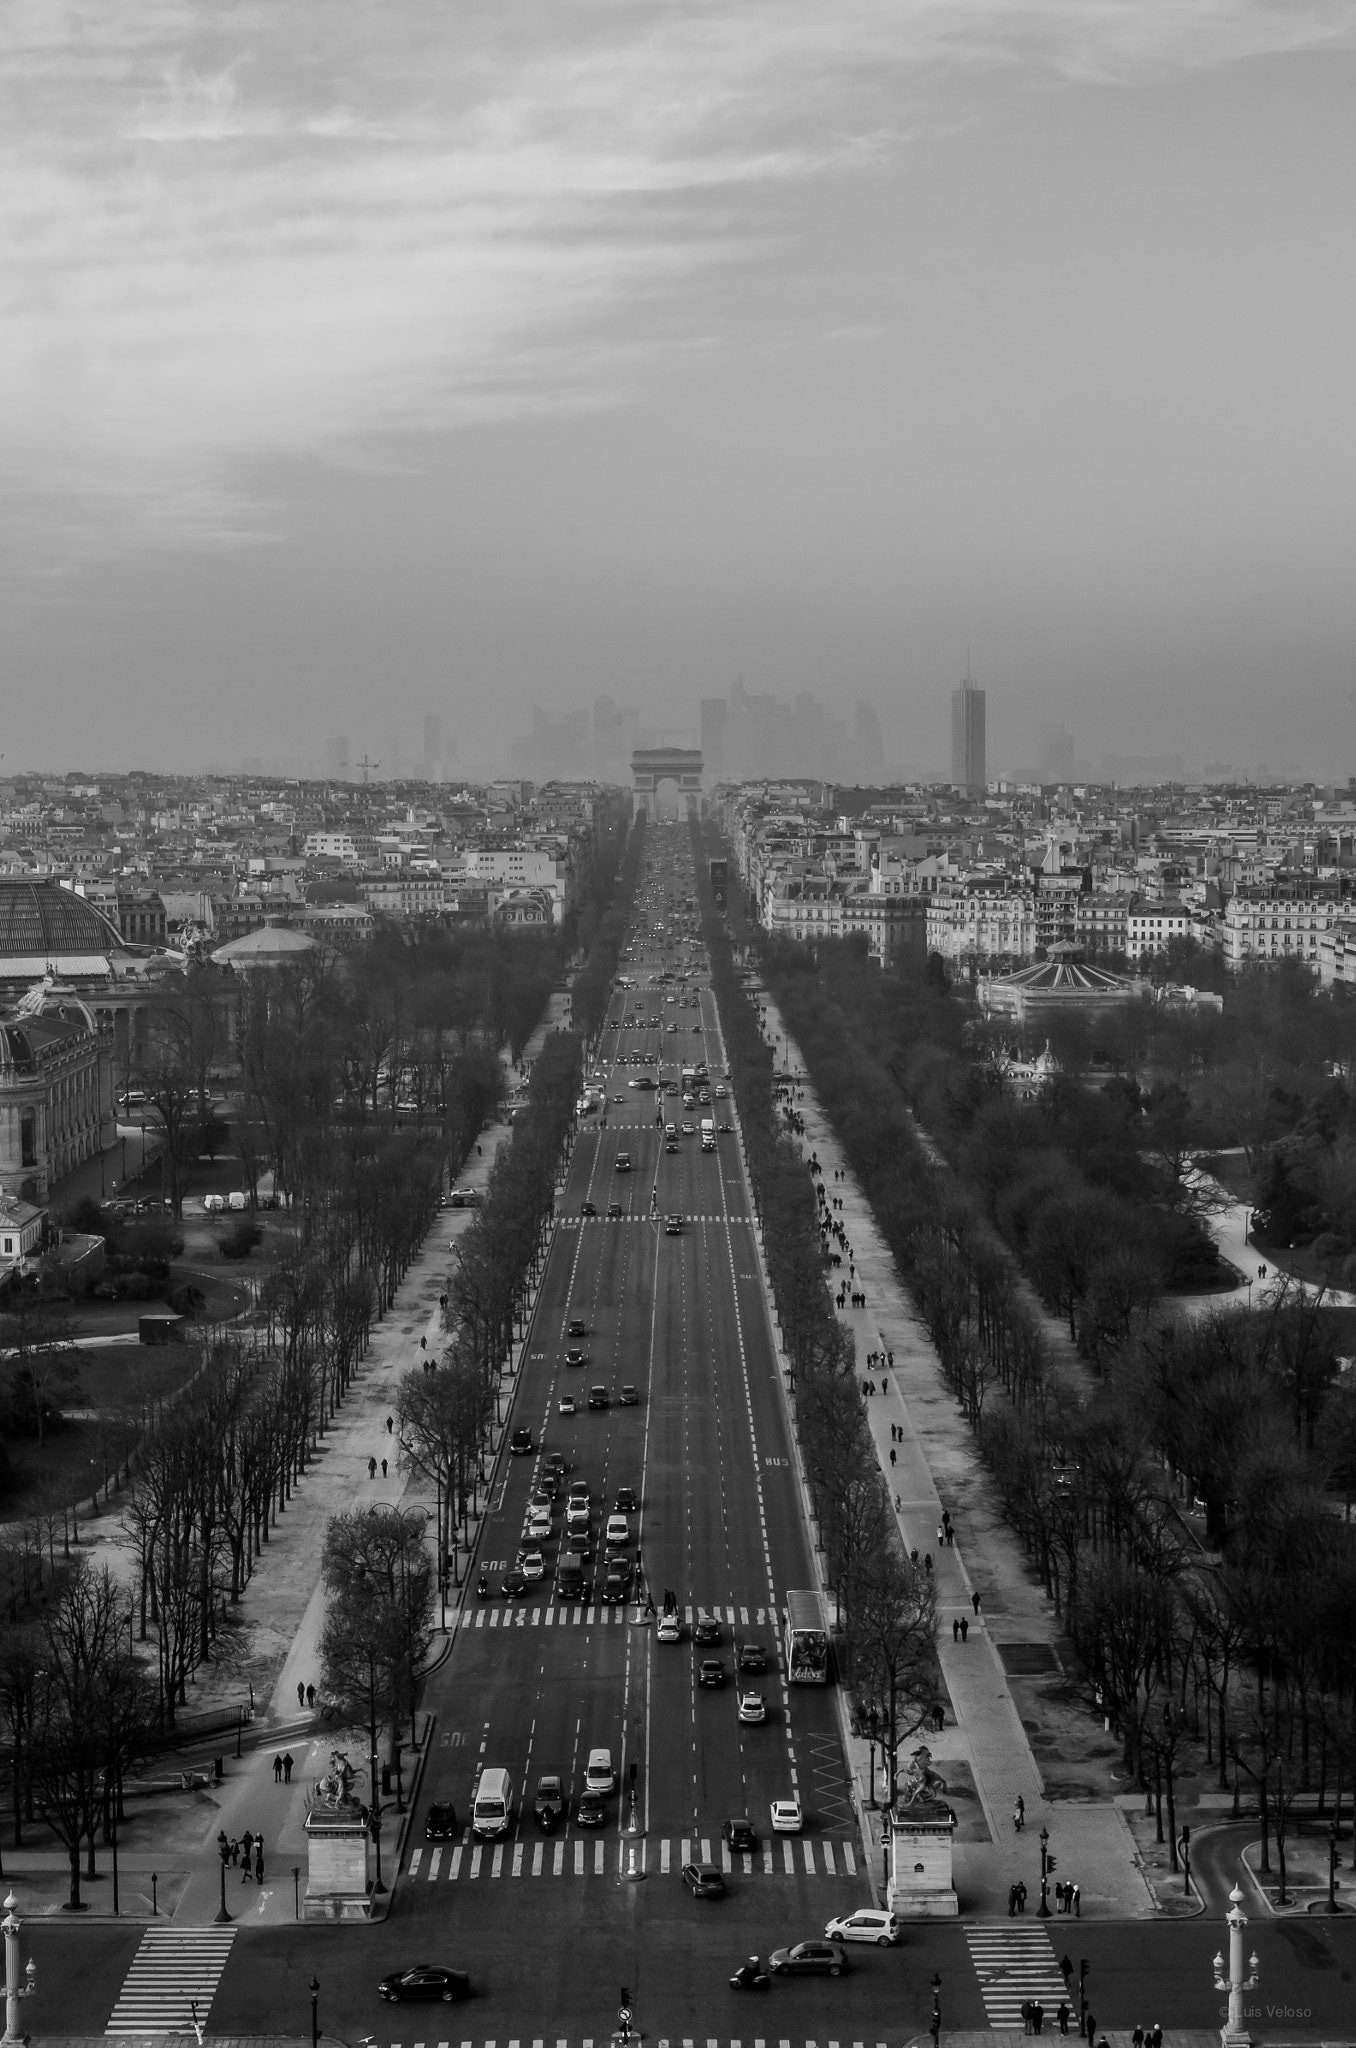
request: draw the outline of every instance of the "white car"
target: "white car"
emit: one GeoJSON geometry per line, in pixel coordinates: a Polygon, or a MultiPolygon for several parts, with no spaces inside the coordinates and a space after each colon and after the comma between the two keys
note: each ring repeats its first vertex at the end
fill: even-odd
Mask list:
{"type": "Polygon", "coordinates": [[[829,1920],[825,1928],[825,1940],[873,1943],[880,1946],[892,1946],[901,1939],[901,1929],[893,1914],[887,1910],[872,1908],[860,1908],[849,1914],[829,1920]]]}
{"type": "Polygon", "coordinates": [[[531,1543],[539,1543],[549,1538],[552,1525],[550,1511],[533,1509],[528,1516],[525,1528],[525,1536],[531,1543]]]}
{"type": "Polygon", "coordinates": [[[608,1545],[624,1545],[629,1542],[630,1530],[627,1518],[624,1514],[615,1513],[606,1520],[605,1540],[608,1545]]]}
{"type": "Polygon", "coordinates": [[[558,1401],[558,1413],[563,1416],[573,1416],[576,1412],[576,1404],[572,1395],[564,1395],[558,1401]]]}
{"type": "Polygon", "coordinates": [[[756,1691],[746,1691],[738,1694],[738,1718],[741,1723],[752,1724],[763,1723],[767,1717],[764,1695],[756,1691]]]}
{"type": "Polygon", "coordinates": [[[539,1582],[544,1578],[545,1570],[544,1558],[539,1548],[521,1551],[517,1565],[529,1583],[539,1582]]]}
{"type": "Polygon", "coordinates": [[[774,1832],[799,1833],[803,1830],[803,1814],[799,1795],[793,1795],[788,1798],[771,1801],[771,1825],[774,1832]]]}
{"type": "Polygon", "coordinates": [[[682,1621],[676,1613],[665,1613],[659,1620],[657,1631],[657,1640],[662,1643],[678,1643],[682,1636],[682,1621]]]}

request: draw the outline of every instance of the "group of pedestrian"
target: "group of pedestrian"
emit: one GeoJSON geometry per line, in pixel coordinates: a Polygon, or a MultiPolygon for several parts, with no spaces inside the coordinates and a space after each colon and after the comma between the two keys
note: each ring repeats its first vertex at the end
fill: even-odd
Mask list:
{"type": "Polygon", "coordinates": [[[962,1642],[968,1641],[969,1618],[963,1617],[953,1618],[953,1641],[962,1642]]]}
{"type": "Polygon", "coordinates": [[[1057,1911],[1066,1914],[1081,1918],[1081,1887],[1072,1881],[1058,1881],[1054,1888],[1057,1911]]]}
{"type": "Polygon", "coordinates": [[[299,1706],[313,1709],[316,1701],[316,1688],[313,1682],[309,1684],[299,1681],[296,1688],[299,1706]]]}
{"type": "Polygon", "coordinates": [[[1163,2032],[1162,2026],[1156,2023],[1148,2029],[1138,2024],[1133,2030],[1131,2036],[1132,2048],[1162,2048],[1163,2032]]]}
{"type": "MultiPolygon", "coordinates": [[[[1046,2014],[1040,1999],[1024,2001],[1021,2010],[1025,2035],[1041,2035],[1046,2014]]],[[[1054,2015],[1060,2034],[1067,2036],[1072,2015],[1071,2009],[1066,2000],[1061,2000],[1054,2015]]]]}
{"type": "Polygon", "coordinates": [[[1008,1917],[1013,1917],[1026,1912],[1027,1888],[1024,1882],[1020,1881],[1009,1887],[1008,1902],[1008,1917]]]}
{"type": "Polygon", "coordinates": [[[247,1827],[239,1838],[228,1838],[224,1830],[219,1831],[217,1840],[220,1858],[224,1867],[240,1867],[242,1871],[241,1884],[253,1881],[261,1885],[264,1878],[264,1861],[263,1838],[247,1827]]]}
{"type": "MultiPolygon", "coordinates": [[[[368,1466],[370,1480],[374,1480],[376,1475],[378,1463],[376,1457],[369,1457],[368,1466]]],[[[388,1460],[385,1456],[380,1459],[380,1468],[384,1479],[388,1473],[388,1460]]]]}
{"type": "Polygon", "coordinates": [[[276,1754],[273,1763],[273,1772],[276,1783],[285,1782],[291,1784],[294,1765],[293,1755],[289,1752],[276,1754]]]}

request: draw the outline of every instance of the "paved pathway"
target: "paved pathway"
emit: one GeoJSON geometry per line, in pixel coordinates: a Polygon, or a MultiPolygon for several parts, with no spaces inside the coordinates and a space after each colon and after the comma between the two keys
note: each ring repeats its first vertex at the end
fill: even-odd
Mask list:
{"type": "MultiPolygon", "coordinates": [[[[970,1765],[991,1842],[955,1845],[956,1882],[964,1911],[1006,1914],[1009,1886],[1024,1880],[1031,1912],[1039,1898],[1039,1829],[1048,1826],[1059,1874],[1080,1884],[1087,1913],[1149,1915],[1153,1909],[1126,1821],[1111,1803],[1050,1800],[1005,1675],[999,1644],[1054,1646],[1061,1636],[1059,1622],[1007,1522],[954,1395],[946,1388],[930,1338],[905,1290],[864,1194],[854,1179],[773,999],[760,992],[766,1031],[783,1065],[797,1074],[795,1108],[805,1121],[804,1150],[819,1157],[826,1195],[843,1200],[837,1215],[853,1248],[857,1289],[865,1293],[867,1307],[840,1312],[855,1337],[859,1375],[882,1389],[867,1400],[868,1421],[907,1547],[933,1557],[939,1595],[939,1657],[955,1722],[926,1743],[943,1777],[949,1760],[970,1765]],[[954,1545],[938,1547],[937,1530],[945,1506],[957,1531],[954,1545]],[[865,1361],[871,1353],[893,1353],[894,1369],[871,1371],[865,1361]],[[1025,1800],[1025,1827],[1019,1835],[1012,1814],[1018,1794],[1025,1800]],[[951,1622],[968,1621],[968,1641],[954,1641],[951,1622]]],[[[864,1748],[856,1770],[863,1791],[867,1777],[864,1748]]]]}

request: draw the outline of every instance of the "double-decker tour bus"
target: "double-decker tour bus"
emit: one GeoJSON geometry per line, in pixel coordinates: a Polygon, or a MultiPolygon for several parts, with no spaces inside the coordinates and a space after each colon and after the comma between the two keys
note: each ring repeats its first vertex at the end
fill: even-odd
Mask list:
{"type": "Polygon", "coordinates": [[[821,1595],[816,1591],[787,1592],[784,1614],[785,1626],[785,1662],[788,1683],[827,1683],[829,1676],[829,1635],[824,1623],[821,1595]]]}

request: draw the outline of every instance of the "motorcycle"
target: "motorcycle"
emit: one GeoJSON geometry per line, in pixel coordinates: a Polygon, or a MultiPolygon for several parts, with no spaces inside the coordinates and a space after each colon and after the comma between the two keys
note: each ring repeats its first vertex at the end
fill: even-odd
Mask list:
{"type": "Polygon", "coordinates": [[[757,1958],[752,1958],[730,1977],[729,1984],[733,1989],[754,1989],[767,1990],[770,1985],[770,1976],[757,1958]]]}
{"type": "Polygon", "coordinates": [[[477,1583],[477,1598],[483,1601],[490,1598],[490,1588],[487,1576],[483,1572],[479,1577],[477,1583]]]}

